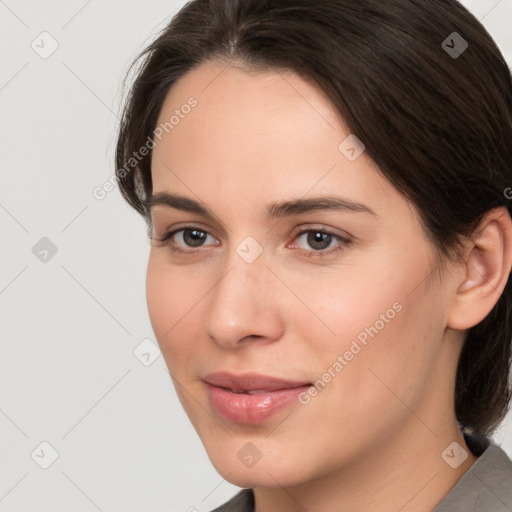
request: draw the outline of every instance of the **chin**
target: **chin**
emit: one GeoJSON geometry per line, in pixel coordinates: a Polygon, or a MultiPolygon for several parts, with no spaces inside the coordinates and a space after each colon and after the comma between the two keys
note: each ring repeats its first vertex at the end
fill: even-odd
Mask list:
{"type": "Polygon", "coordinates": [[[250,470],[239,470],[224,474],[220,473],[224,479],[233,485],[243,488],[248,488],[263,487],[268,488],[277,486],[276,481],[271,478],[268,473],[263,472],[260,470],[255,472],[249,469],[250,470]]]}
{"type": "Polygon", "coordinates": [[[228,482],[238,487],[245,488],[252,488],[261,487],[266,488],[289,487],[300,483],[290,475],[274,467],[270,469],[262,467],[258,469],[254,467],[252,468],[240,469],[226,468],[222,467],[223,471],[218,470],[221,468],[216,467],[218,473],[228,482]]]}
{"type": "Polygon", "coordinates": [[[235,486],[248,488],[261,487],[271,488],[285,486],[293,486],[302,482],[307,479],[307,475],[301,475],[297,472],[303,470],[299,466],[298,461],[294,462],[289,458],[275,451],[273,455],[277,455],[277,459],[271,455],[262,455],[260,459],[251,465],[251,461],[243,462],[243,456],[235,452],[233,456],[225,456],[230,450],[222,450],[215,449],[207,451],[210,461],[218,473],[226,480],[235,486]]]}

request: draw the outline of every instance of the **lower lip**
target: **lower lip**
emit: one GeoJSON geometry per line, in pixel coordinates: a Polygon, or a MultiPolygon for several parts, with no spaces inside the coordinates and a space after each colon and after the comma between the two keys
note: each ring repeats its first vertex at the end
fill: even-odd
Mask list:
{"type": "Polygon", "coordinates": [[[310,385],[273,391],[264,392],[251,395],[244,393],[234,393],[224,388],[216,386],[206,383],[207,390],[209,399],[215,410],[220,416],[229,421],[242,424],[251,425],[263,423],[292,403],[297,402],[300,394],[308,390],[310,385]]]}

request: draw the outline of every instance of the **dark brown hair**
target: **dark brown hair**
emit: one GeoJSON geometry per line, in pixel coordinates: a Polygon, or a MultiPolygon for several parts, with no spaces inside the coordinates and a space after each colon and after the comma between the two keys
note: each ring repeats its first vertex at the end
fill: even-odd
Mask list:
{"type": "MultiPolygon", "coordinates": [[[[118,137],[116,157],[117,174],[122,196],[149,222],[147,203],[152,191],[151,154],[126,166],[135,153],[151,139],[165,96],[178,78],[207,60],[216,59],[258,70],[286,68],[315,83],[326,93],[351,130],[365,144],[367,154],[378,166],[383,175],[415,206],[426,231],[437,251],[451,258],[463,237],[470,236],[487,211],[499,206],[511,207],[506,191],[512,184],[512,77],[501,53],[482,25],[455,0],[195,0],[186,4],[138,60],[139,66],[125,106],[118,137]]],[[[481,323],[469,330],[457,368],[455,405],[458,422],[481,434],[491,434],[506,414],[511,394],[509,378],[511,359],[511,284],[510,279],[496,306],[481,323]]]]}

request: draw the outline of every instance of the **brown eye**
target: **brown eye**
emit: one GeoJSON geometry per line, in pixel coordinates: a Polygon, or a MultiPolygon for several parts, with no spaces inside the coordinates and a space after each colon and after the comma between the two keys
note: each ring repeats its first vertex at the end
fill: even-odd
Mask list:
{"type": "MultiPolygon", "coordinates": [[[[215,241],[217,240],[206,231],[195,226],[190,226],[174,230],[169,232],[162,237],[156,240],[165,246],[168,246],[172,251],[179,252],[194,252],[194,248],[200,248],[204,246],[207,239],[209,236],[215,241]]],[[[216,243],[212,245],[219,245],[216,243]]]]}
{"type": "Polygon", "coordinates": [[[204,241],[207,238],[208,234],[204,231],[196,229],[187,228],[180,230],[182,233],[182,239],[188,247],[197,247],[201,246],[204,241]]]}

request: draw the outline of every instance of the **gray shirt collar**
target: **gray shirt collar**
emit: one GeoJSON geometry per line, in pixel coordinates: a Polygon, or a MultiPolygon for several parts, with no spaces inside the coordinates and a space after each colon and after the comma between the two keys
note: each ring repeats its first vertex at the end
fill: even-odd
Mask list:
{"type": "Polygon", "coordinates": [[[468,435],[464,434],[466,443],[475,456],[480,456],[477,460],[450,491],[441,502],[432,512],[512,512],[512,462],[504,451],[497,445],[485,438],[468,435]]]}

